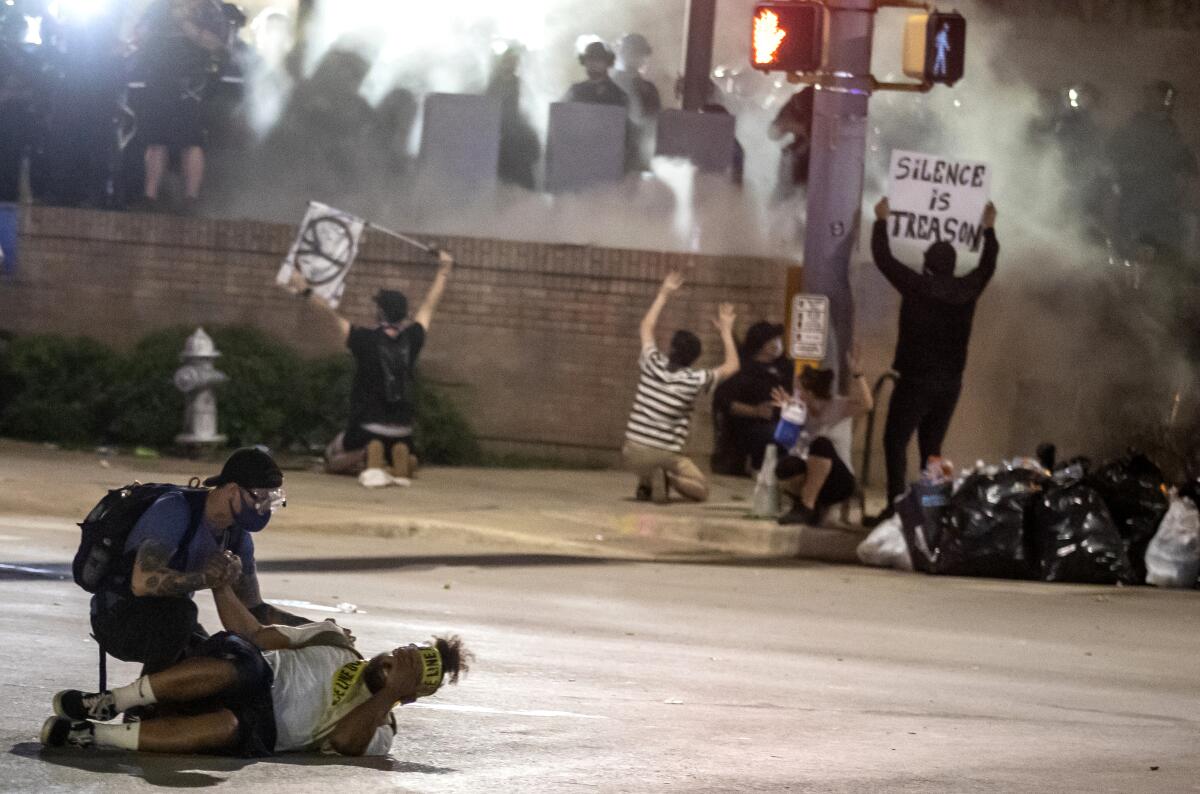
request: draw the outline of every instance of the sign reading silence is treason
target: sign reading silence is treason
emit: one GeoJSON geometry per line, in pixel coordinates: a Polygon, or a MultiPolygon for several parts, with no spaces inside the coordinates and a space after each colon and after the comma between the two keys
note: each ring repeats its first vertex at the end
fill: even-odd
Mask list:
{"type": "Polygon", "coordinates": [[[991,169],[984,163],[906,151],[893,151],[889,173],[889,199],[891,214],[888,223],[889,237],[899,244],[924,248],[936,241],[949,242],[962,251],[978,252],[982,241],[982,214],[989,199],[991,169]]]}

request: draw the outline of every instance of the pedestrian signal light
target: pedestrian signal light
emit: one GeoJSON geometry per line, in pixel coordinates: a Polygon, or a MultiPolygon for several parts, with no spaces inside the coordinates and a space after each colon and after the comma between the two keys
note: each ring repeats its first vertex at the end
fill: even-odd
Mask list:
{"type": "Polygon", "coordinates": [[[936,12],[909,16],[905,27],[903,69],[906,75],[924,82],[952,85],[963,77],[965,64],[966,20],[961,14],[936,12]]]}
{"type": "Polygon", "coordinates": [[[763,71],[807,72],[818,71],[822,64],[823,44],[825,29],[825,8],[816,2],[788,2],[781,0],[777,2],[758,3],[755,7],[751,35],[751,61],[754,68],[763,71]]]}

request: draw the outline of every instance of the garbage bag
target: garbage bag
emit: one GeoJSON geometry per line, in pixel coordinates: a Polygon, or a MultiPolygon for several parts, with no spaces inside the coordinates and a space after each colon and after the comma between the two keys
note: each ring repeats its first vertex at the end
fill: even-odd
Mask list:
{"type": "Polygon", "coordinates": [[[913,565],[905,539],[901,530],[901,522],[898,516],[894,516],[879,524],[859,545],[856,552],[860,561],[866,565],[912,571],[913,565]]]}
{"type": "Polygon", "coordinates": [[[1086,481],[1102,496],[1125,543],[1128,557],[1133,565],[1135,582],[1144,582],[1146,573],[1144,559],[1147,548],[1168,509],[1167,487],[1161,470],[1145,455],[1132,452],[1107,463],[1093,473],[1086,481]]]}
{"type": "Polygon", "coordinates": [[[1200,576],[1200,511],[1191,499],[1176,496],[1171,498],[1168,510],[1156,534],[1149,544],[1145,555],[1146,583],[1161,587],[1190,588],[1195,587],[1200,576]]]}
{"type": "Polygon", "coordinates": [[[1014,467],[993,472],[983,471],[969,475],[953,495],[943,516],[935,571],[940,574],[1007,578],[1035,578],[1038,572],[1037,558],[1029,528],[1034,503],[1051,481],[1041,468],[1014,467]]]}
{"type": "Polygon", "coordinates": [[[1133,573],[1123,541],[1104,501],[1096,490],[1081,482],[1068,483],[1046,489],[1033,508],[1033,525],[1041,578],[1049,582],[1066,582],[1108,584],[1133,581],[1133,573]]]}
{"type": "Polygon", "coordinates": [[[897,505],[897,514],[901,521],[901,527],[915,570],[927,573],[936,573],[940,556],[939,549],[945,512],[949,504],[953,489],[953,483],[947,479],[939,482],[917,482],[912,485],[897,505]]]}

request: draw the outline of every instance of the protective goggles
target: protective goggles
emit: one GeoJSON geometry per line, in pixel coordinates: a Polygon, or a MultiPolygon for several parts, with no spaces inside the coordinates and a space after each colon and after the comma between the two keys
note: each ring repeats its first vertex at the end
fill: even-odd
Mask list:
{"type": "Polygon", "coordinates": [[[252,506],[259,515],[265,515],[287,506],[286,494],[283,488],[280,488],[257,488],[249,489],[243,488],[243,492],[249,495],[252,506]]]}

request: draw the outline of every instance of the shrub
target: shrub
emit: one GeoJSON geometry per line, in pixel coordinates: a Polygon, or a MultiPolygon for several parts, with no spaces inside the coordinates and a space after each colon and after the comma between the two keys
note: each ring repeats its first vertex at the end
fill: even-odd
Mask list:
{"type": "MultiPolygon", "coordinates": [[[[20,438],[84,445],[104,442],[165,448],[172,446],[182,424],[184,398],[172,381],[185,341],[195,328],[175,327],[146,335],[128,355],[121,356],[93,341],[49,336],[17,338],[0,349],[0,432],[20,438]]],[[[214,364],[231,379],[217,390],[220,428],[233,447],[262,443],[281,450],[317,451],[346,426],[354,361],[347,355],[305,360],[270,335],[250,327],[213,328],[210,333],[222,355],[214,364]]],[[[417,451],[423,462],[445,464],[476,463],[480,456],[478,444],[466,420],[439,389],[417,381],[417,451]]]]}
{"type": "Polygon", "coordinates": [[[8,393],[0,414],[0,433],[18,438],[72,444],[90,443],[102,438],[112,418],[112,393],[119,376],[120,359],[113,351],[94,341],[84,338],[65,338],[48,334],[15,338],[7,344],[3,375],[8,393]]]}

